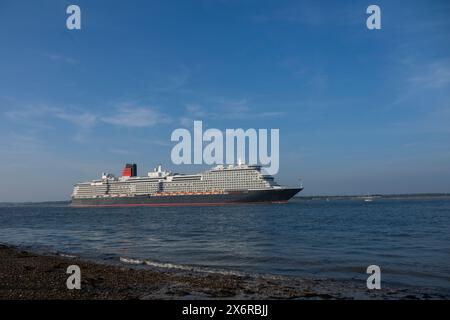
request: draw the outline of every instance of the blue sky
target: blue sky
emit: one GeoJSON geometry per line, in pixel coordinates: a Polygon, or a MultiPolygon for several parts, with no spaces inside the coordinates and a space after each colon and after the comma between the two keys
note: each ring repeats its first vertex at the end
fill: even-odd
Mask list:
{"type": "Polygon", "coordinates": [[[0,201],[31,201],[68,199],[74,182],[95,178],[103,171],[119,173],[125,162],[136,162],[141,174],[160,162],[177,172],[194,172],[205,167],[172,165],[170,158],[172,143],[169,135],[175,128],[192,126],[192,120],[202,120],[206,128],[280,128],[280,171],[277,178],[281,184],[296,185],[301,176],[306,187],[304,194],[346,194],[436,192],[450,192],[450,3],[446,1],[185,1],[0,1],[0,177],[0,201]],[[66,7],[77,3],[82,9],[82,30],[70,31],[66,29],[66,7]],[[375,3],[381,7],[382,30],[371,31],[366,28],[366,7],[375,3]]]}

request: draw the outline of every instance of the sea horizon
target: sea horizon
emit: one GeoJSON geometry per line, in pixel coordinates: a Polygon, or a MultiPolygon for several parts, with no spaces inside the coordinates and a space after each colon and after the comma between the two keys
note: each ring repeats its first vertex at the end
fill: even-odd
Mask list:
{"type": "MultiPolygon", "coordinates": [[[[442,192],[436,192],[430,193],[424,192],[422,193],[389,193],[349,194],[350,195],[345,194],[339,195],[340,194],[320,195],[307,195],[301,194],[295,195],[292,199],[314,200],[315,199],[332,199],[336,200],[341,199],[358,199],[370,197],[385,198],[395,199],[396,198],[402,199],[413,198],[424,198],[431,197],[429,198],[442,197],[450,197],[450,193],[442,192]]],[[[30,204],[65,203],[69,203],[72,201],[69,199],[63,200],[53,200],[45,201],[47,200],[37,201],[0,201],[0,205],[15,204],[30,204]]]]}

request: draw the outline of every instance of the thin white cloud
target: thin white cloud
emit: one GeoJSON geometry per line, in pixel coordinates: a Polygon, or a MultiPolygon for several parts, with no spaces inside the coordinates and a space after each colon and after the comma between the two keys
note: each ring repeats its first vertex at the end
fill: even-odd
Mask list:
{"type": "Polygon", "coordinates": [[[179,119],[180,123],[185,126],[191,125],[194,120],[211,119],[215,120],[222,119],[229,119],[234,120],[267,117],[274,117],[281,116],[285,113],[278,111],[268,112],[255,110],[248,105],[248,99],[233,100],[220,98],[211,103],[215,106],[206,108],[198,104],[190,104],[186,106],[186,110],[187,114],[179,119]]]}
{"type": "Polygon", "coordinates": [[[71,123],[77,127],[77,131],[73,139],[78,142],[85,142],[91,130],[95,125],[97,121],[97,116],[89,112],[84,111],[79,113],[67,112],[63,110],[58,111],[54,115],[59,119],[64,120],[71,123]]]}
{"type": "Polygon", "coordinates": [[[407,103],[413,102],[426,94],[430,94],[435,95],[436,92],[449,92],[448,88],[450,85],[450,60],[446,59],[437,60],[427,63],[422,63],[412,56],[408,56],[398,59],[400,65],[405,68],[405,74],[401,80],[403,85],[398,95],[390,104],[386,105],[387,109],[394,107],[404,105],[407,103]]]}
{"type": "Polygon", "coordinates": [[[55,118],[67,121],[77,126],[83,127],[94,126],[97,117],[93,114],[87,111],[73,110],[71,111],[67,109],[57,107],[39,106],[26,106],[26,107],[13,110],[5,112],[5,115],[12,120],[19,121],[39,123],[43,118],[47,119],[50,117],[55,117],[55,118]]]}
{"type": "Polygon", "coordinates": [[[4,138],[0,141],[0,146],[3,151],[4,156],[8,155],[14,157],[29,156],[40,150],[45,149],[48,147],[46,144],[37,137],[35,130],[25,130],[23,129],[19,132],[11,131],[4,134],[4,138]]]}
{"type": "Polygon", "coordinates": [[[65,120],[77,126],[82,127],[91,127],[95,125],[97,118],[97,116],[89,112],[73,113],[67,112],[63,110],[58,110],[55,114],[56,117],[60,119],[65,120]]]}
{"type": "Polygon", "coordinates": [[[431,88],[440,88],[450,84],[450,63],[447,61],[437,61],[422,67],[418,67],[415,71],[416,74],[411,75],[407,80],[412,84],[416,86],[423,86],[431,88]]]}
{"type": "Polygon", "coordinates": [[[13,121],[40,131],[48,129],[53,125],[47,120],[51,119],[65,121],[72,124],[77,128],[73,139],[79,142],[83,142],[88,134],[90,129],[97,123],[97,116],[91,112],[80,110],[60,108],[61,107],[37,106],[27,106],[20,108],[16,108],[13,110],[5,112],[6,117],[13,121]]]}
{"type": "Polygon", "coordinates": [[[48,122],[48,118],[55,112],[56,108],[38,105],[28,105],[24,107],[18,107],[14,106],[4,113],[5,117],[11,121],[27,127],[34,128],[34,130],[43,130],[51,128],[48,122]]]}
{"type": "Polygon", "coordinates": [[[45,106],[38,106],[31,105],[21,108],[15,108],[11,110],[6,111],[5,114],[7,117],[13,120],[24,120],[31,119],[43,116],[55,110],[56,109],[45,106]]]}
{"type": "Polygon", "coordinates": [[[48,128],[51,123],[47,120],[54,119],[69,122],[84,132],[93,127],[99,122],[117,126],[128,127],[150,127],[164,123],[170,123],[171,120],[169,116],[151,107],[143,107],[131,105],[123,105],[116,108],[116,112],[111,115],[107,115],[95,114],[89,111],[77,108],[67,108],[43,106],[36,106],[30,105],[28,106],[15,108],[4,113],[7,118],[15,122],[35,127],[48,128]]]}
{"type": "Polygon", "coordinates": [[[136,128],[143,127],[150,127],[154,126],[158,124],[168,123],[171,121],[169,116],[153,108],[149,107],[122,107],[117,109],[117,113],[111,116],[103,117],[101,119],[103,122],[117,126],[136,128]]]}

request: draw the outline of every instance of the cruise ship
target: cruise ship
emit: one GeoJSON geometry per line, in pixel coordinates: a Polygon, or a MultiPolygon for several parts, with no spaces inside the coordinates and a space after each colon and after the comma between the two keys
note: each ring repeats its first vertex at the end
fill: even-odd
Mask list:
{"type": "Polygon", "coordinates": [[[120,177],[107,173],[103,173],[101,179],[75,184],[72,196],[71,206],[176,206],[238,204],[243,203],[284,203],[301,191],[304,187],[290,188],[279,186],[275,181],[273,176],[263,174],[261,166],[240,164],[224,166],[220,165],[210,170],[197,174],[179,174],[164,170],[160,165],[152,171],[148,172],[147,176],[137,176],[137,164],[126,164],[120,177]]]}

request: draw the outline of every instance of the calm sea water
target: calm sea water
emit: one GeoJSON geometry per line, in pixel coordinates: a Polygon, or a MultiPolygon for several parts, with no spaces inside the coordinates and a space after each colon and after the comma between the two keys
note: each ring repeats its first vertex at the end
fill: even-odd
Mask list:
{"type": "Polygon", "coordinates": [[[120,257],[130,258],[159,263],[170,263],[167,267],[187,266],[219,270],[327,278],[366,279],[365,269],[373,263],[381,267],[383,282],[412,286],[450,288],[450,200],[379,200],[368,203],[348,200],[322,201],[294,200],[284,205],[252,205],[223,207],[141,208],[73,208],[61,206],[34,206],[0,207],[0,242],[43,250],[65,252],[91,259],[118,262],[120,257]]]}

